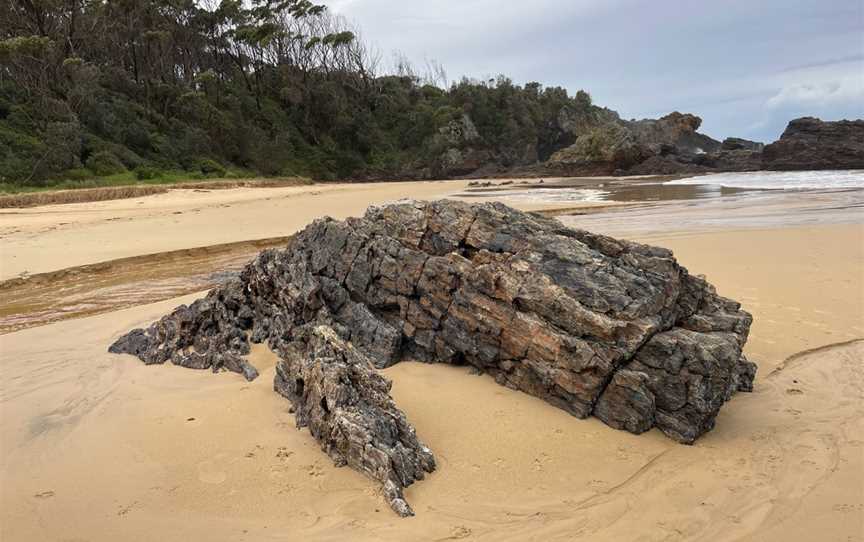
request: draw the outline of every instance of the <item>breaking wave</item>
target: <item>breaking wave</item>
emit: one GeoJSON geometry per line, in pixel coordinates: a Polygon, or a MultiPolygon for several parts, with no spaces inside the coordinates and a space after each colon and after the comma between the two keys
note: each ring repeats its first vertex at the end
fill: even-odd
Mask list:
{"type": "Polygon", "coordinates": [[[667,182],[668,185],[716,185],[730,188],[753,189],[782,189],[786,190],[809,189],[835,189],[864,188],[864,170],[830,170],[828,171],[765,171],[713,174],[682,179],[667,182]]]}

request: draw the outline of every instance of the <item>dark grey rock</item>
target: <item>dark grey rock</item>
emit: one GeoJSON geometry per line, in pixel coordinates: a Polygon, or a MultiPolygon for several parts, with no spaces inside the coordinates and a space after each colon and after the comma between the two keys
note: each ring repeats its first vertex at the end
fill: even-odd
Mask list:
{"type": "Polygon", "coordinates": [[[642,433],[652,428],[655,424],[655,414],[656,410],[655,397],[648,385],[649,378],[645,373],[629,370],[619,370],[613,377],[596,404],[593,414],[609,426],[638,434],[642,433]]]}
{"type": "Polygon", "coordinates": [[[779,140],[765,147],[762,157],[764,169],[773,170],[809,170],[832,169],[864,169],[864,120],[846,120],[830,122],[810,117],[805,117],[791,121],[779,140]]]}
{"type": "Polygon", "coordinates": [[[307,327],[295,332],[295,340],[279,349],[281,360],[277,363],[274,390],[292,402],[298,429],[306,426],[337,466],[347,465],[382,483],[387,502],[402,517],[414,514],[404,498],[402,489],[435,469],[435,462],[431,451],[418,440],[414,429],[388,395],[392,384],[377,372],[368,357],[342,339],[328,326],[307,327]]]}
{"type": "Polygon", "coordinates": [[[656,427],[679,442],[690,443],[712,427],[720,408],[736,391],[751,389],[755,366],[741,356],[752,319],[737,303],[719,296],[707,282],[688,273],[667,250],[566,228],[555,220],[493,204],[472,205],[443,201],[402,203],[370,208],[362,218],[317,220],[295,236],[287,249],[263,251],[239,276],[188,307],[180,307],[145,330],[134,330],[111,345],[111,351],[134,354],[147,363],[165,363],[238,372],[251,379],[256,374],[244,359],[249,341],[266,342],[279,358],[274,389],[292,401],[299,427],[306,427],[338,465],[348,465],[382,483],[387,500],[399,514],[411,514],[401,490],[434,469],[434,459],[389,397],[389,383],[374,370],[408,359],[470,366],[495,378],[498,383],[538,397],[578,417],[597,416],[611,426],[637,433],[656,427]]]}

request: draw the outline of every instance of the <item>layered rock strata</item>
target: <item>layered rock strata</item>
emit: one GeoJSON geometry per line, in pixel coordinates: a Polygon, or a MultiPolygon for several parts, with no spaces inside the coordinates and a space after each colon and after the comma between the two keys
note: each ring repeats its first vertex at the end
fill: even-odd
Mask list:
{"type": "Polygon", "coordinates": [[[362,218],[317,220],[295,236],[288,248],[262,252],[237,278],[190,305],[180,307],[145,330],[133,330],[111,346],[111,351],[136,355],[146,363],[170,362],[192,368],[235,371],[253,379],[258,373],[243,359],[251,342],[266,342],[279,356],[274,389],[292,402],[298,426],[307,428],[337,465],[348,465],[381,482],[388,502],[399,515],[412,514],[401,490],[436,468],[433,456],[389,396],[390,383],[376,371],[406,359],[471,366],[509,387],[536,396],[578,417],[594,415],[613,427],[637,433],[656,427],[675,440],[688,444],[713,427],[719,409],[737,391],[751,389],[756,367],[741,354],[752,319],[736,302],[719,296],[707,281],[689,274],[667,250],[567,228],[555,220],[517,211],[500,204],[471,205],[449,201],[401,203],[370,208],[362,218]]]}

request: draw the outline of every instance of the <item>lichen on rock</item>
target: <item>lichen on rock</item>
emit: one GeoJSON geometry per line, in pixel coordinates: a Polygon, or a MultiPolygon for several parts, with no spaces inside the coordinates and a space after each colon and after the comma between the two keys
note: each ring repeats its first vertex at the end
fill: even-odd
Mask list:
{"type": "Polygon", "coordinates": [[[679,265],[670,251],[563,227],[558,221],[492,203],[473,205],[450,201],[406,202],[370,208],[362,218],[317,220],[297,234],[286,249],[264,251],[235,278],[188,307],[181,307],[146,330],[134,330],[113,344],[110,351],[132,353],[147,363],[171,363],[194,368],[228,369],[252,378],[258,374],[243,358],[252,342],[266,342],[279,356],[274,389],[293,403],[298,427],[306,427],[337,465],[347,465],[382,483],[387,501],[400,516],[412,514],[401,490],[436,468],[433,456],[389,395],[390,383],[376,371],[406,359],[470,366],[493,377],[500,384],[534,395],[582,419],[593,414],[612,427],[638,433],[656,427],[678,442],[691,443],[713,427],[720,408],[737,390],[750,391],[756,367],[741,354],[752,319],[737,303],[719,296],[714,288],[679,265]]]}

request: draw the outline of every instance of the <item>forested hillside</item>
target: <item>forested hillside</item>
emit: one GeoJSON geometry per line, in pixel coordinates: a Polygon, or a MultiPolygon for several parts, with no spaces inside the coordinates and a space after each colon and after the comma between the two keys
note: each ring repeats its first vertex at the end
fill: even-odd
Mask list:
{"type": "Polygon", "coordinates": [[[129,171],[142,180],[180,169],[194,176],[222,176],[228,170],[265,175],[305,175],[320,179],[453,176],[492,167],[503,168],[534,163],[575,142],[571,125],[618,117],[613,112],[593,106],[589,95],[582,91],[571,97],[563,88],[545,88],[537,83],[519,87],[503,76],[487,81],[464,80],[448,86],[442,69],[436,66],[419,76],[405,60],[390,68],[346,22],[306,0],[201,1],[185,0],[10,0],[0,3],[0,184],[45,185],[60,179],[87,179],[129,171]]]}

